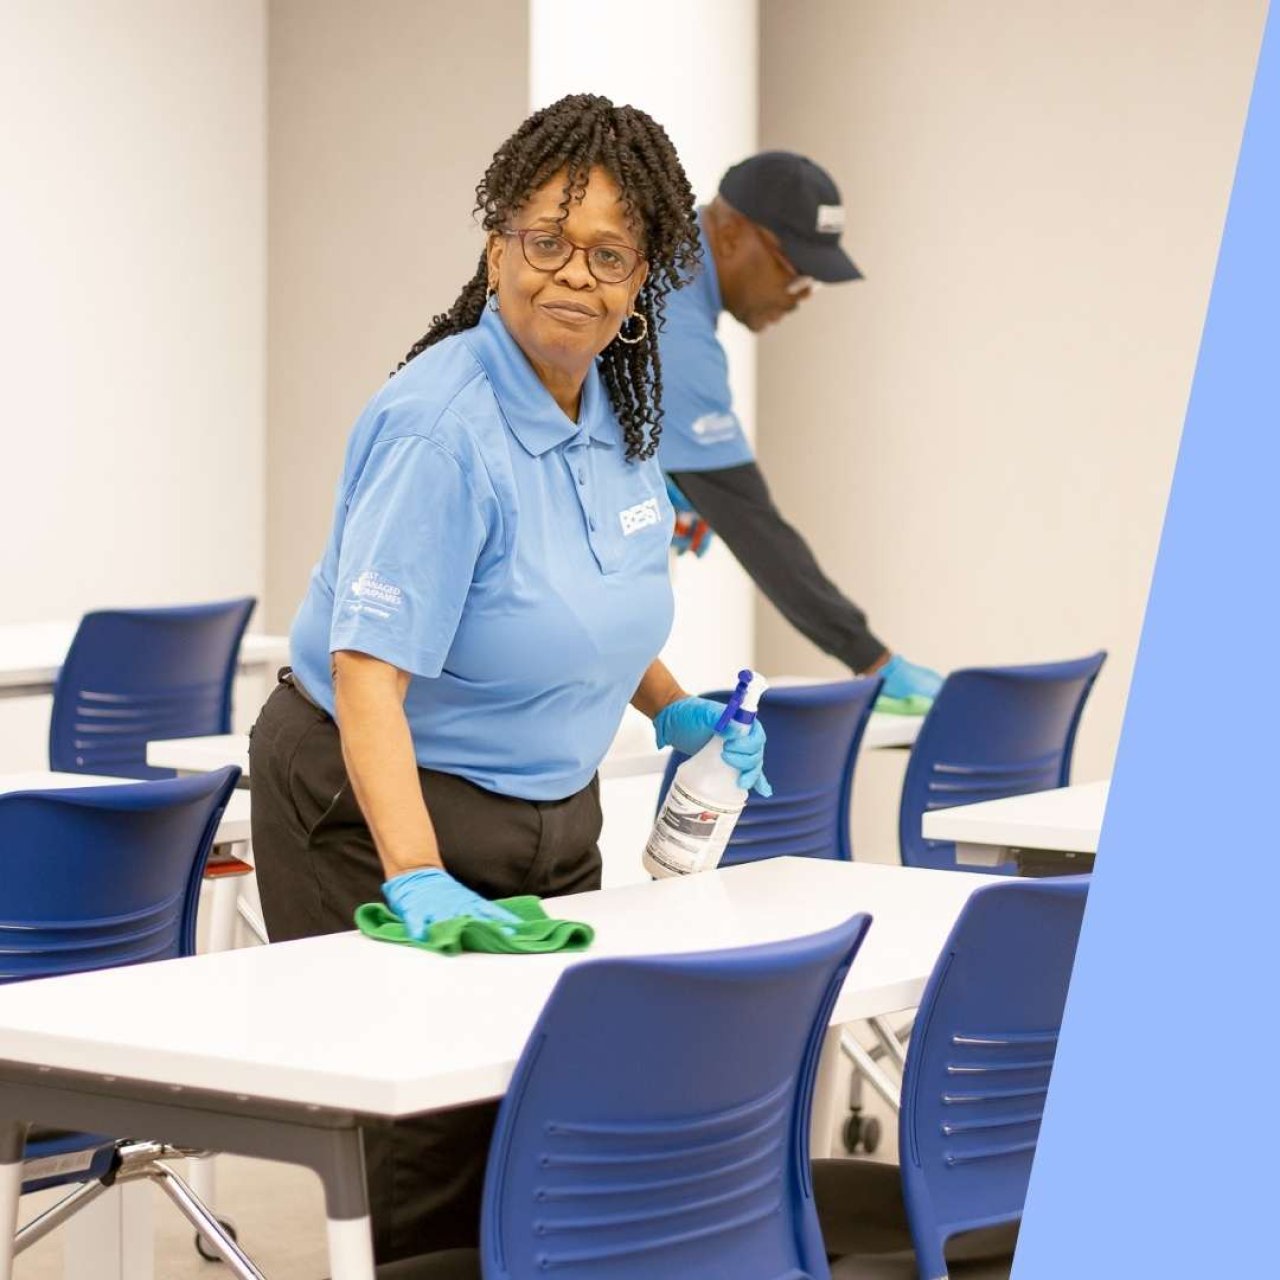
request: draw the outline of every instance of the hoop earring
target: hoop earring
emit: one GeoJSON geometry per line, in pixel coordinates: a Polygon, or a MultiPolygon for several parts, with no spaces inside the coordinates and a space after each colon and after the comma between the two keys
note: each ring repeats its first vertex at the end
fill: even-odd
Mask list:
{"type": "Polygon", "coordinates": [[[641,313],[633,311],[626,319],[618,332],[618,340],[628,345],[636,345],[647,340],[649,329],[647,318],[641,313]],[[640,325],[640,332],[634,336],[628,336],[623,332],[629,323],[638,321],[640,325]]]}

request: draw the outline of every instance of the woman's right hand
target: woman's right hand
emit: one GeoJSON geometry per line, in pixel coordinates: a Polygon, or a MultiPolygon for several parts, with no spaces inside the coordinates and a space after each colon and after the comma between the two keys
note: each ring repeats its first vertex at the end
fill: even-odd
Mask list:
{"type": "Polygon", "coordinates": [[[439,866],[415,869],[396,876],[382,885],[383,895],[390,909],[401,919],[410,937],[417,941],[425,939],[431,924],[462,916],[509,925],[518,924],[518,918],[506,909],[487,900],[464,885],[439,866]]]}

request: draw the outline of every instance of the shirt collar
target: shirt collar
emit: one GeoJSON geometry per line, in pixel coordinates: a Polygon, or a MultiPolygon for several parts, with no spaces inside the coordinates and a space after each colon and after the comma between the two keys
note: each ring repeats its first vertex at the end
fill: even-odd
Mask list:
{"type": "Polygon", "coordinates": [[[507,425],[525,450],[537,457],[576,438],[581,431],[597,442],[612,446],[619,443],[620,431],[597,367],[594,361],[583,384],[578,423],[569,419],[551,395],[508,330],[500,315],[485,305],[478,324],[462,336],[485,371],[507,425]]]}
{"type": "Polygon", "coordinates": [[[697,214],[702,251],[702,268],[688,287],[696,291],[696,296],[712,319],[716,320],[723,309],[723,305],[716,264],[707,233],[704,209],[700,209],[697,214]]]}

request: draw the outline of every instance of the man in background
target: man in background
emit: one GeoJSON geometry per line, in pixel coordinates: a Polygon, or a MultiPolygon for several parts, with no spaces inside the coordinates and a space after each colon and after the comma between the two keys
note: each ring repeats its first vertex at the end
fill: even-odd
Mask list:
{"type": "Polygon", "coordinates": [[[722,309],[756,334],[791,312],[820,285],[856,281],[862,275],[839,244],[845,216],[839,192],[831,177],[811,160],[792,152],[772,151],[751,157],[727,171],[712,202],[699,211],[705,262],[692,283],[667,298],[666,323],[660,336],[665,424],[658,453],[677,512],[675,550],[703,555],[714,530],[772,604],[808,639],[860,675],[878,673],[885,681],[879,708],[913,715],[927,710],[942,681],[937,672],[904,659],[871,631],[865,613],[825,575],[805,540],[778,511],[732,406],[726,355],[715,333],[722,309]]]}

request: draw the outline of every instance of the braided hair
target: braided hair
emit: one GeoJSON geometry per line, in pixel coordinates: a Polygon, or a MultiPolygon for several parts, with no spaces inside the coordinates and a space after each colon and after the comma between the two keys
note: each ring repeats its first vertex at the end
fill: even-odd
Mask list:
{"type": "MultiPolygon", "coordinates": [[[[476,207],[484,231],[501,230],[524,203],[559,171],[566,173],[561,215],[567,218],[571,201],[583,197],[592,167],[602,167],[618,185],[627,214],[640,231],[649,272],[634,305],[647,324],[647,337],[635,345],[613,340],[599,356],[601,374],[613,408],[623,430],[627,458],[648,459],[656,451],[661,431],[662,379],[656,337],[663,321],[666,295],[688,281],[701,255],[693,194],[675,150],[662,127],[646,113],[632,106],[618,106],[599,95],[570,95],[531,115],[497,151],[476,189],[476,207]]],[[[435,316],[426,334],[411,347],[398,369],[434,343],[477,325],[487,297],[487,253],[482,253],[478,267],[449,310],[435,316]]]]}

